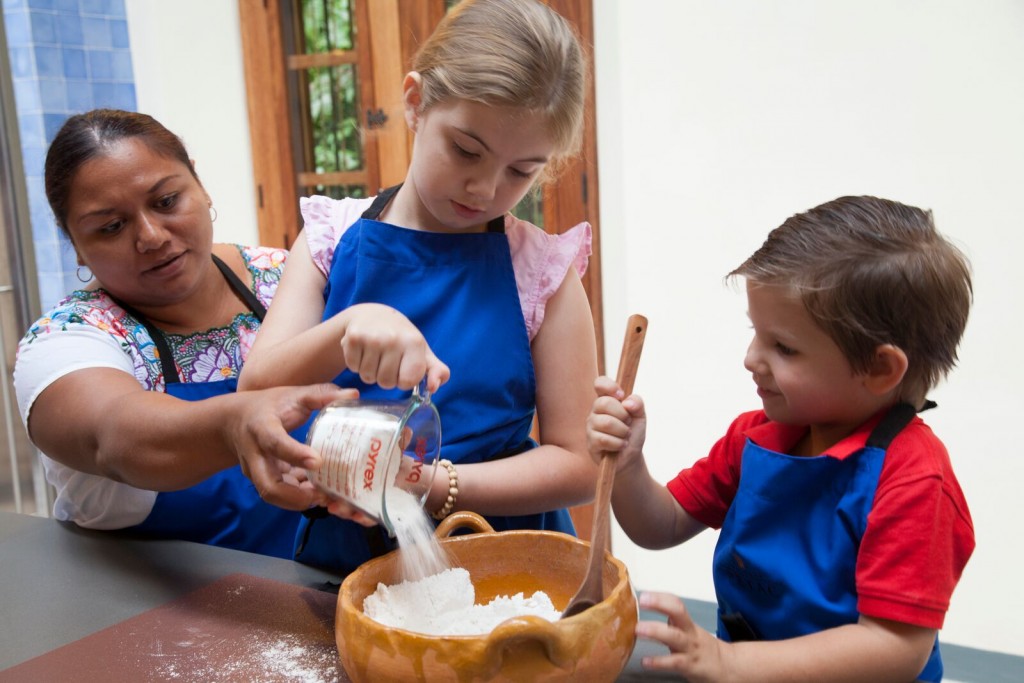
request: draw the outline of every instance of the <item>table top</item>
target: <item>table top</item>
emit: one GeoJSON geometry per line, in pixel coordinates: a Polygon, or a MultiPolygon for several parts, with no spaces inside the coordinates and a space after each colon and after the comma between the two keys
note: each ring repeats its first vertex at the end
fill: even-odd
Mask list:
{"type": "MultiPolygon", "coordinates": [[[[11,513],[0,513],[0,656],[0,680],[6,680],[3,670],[83,639],[230,577],[246,577],[246,581],[268,580],[311,590],[337,585],[339,577],[292,561],[183,541],[160,541],[133,539],[117,533],[89,531],[55,520],[11,513]]],[[[334,596],[324,596],[333,605],[334,596]]]]}
{"type": "MultiPolygon", "coordinates": [[[[106,647],[146,649],[145,666],[153,666],[158,655],[166,668],[171,649],[189,646],[195,660],[194,642],[162,642],[158,634],[186,628],[222,649],[230,635],[214,638],[211,634],[230,631],[254,634],[265,624],[289,620],[319,646],[333,648],[333,621],[338,576],[292,561],[183,541],[140,540],[119,533],[90,531],[50,519],[0,511],[0,681],[15,680],[41,662],[81,666],[90,653],[104,654],[106,647]],[[186,625],[181,610],[204,602],[217,605],[218,623],[194,623],[196,610],[189,611],[186,625]],[[252,590],[260,595],[259,606],[250,601],[233,601],[232,596],[252,590]],[[303,615],[287,614],[294,603],[304,609],[303,615]],[[235,623],[224,623],[224,613],[235,623]]],[[[640,643],[619,681],[655,681],[660,676],[640,670],[639,658],[651,645],[640,643]]],[[[347,681],[333,650],[330,663],[321,662],[320,673],[328,680],[347,681]]],[[[295,644],[277,639],[270,647],[292,649],[295,644]]],[[[257,636],[253,635],[244,642],[251,655],[257,636]]],[[[181,678],[173,670],[152,678],[181,678]]],[[[266,679],[295,680],[293,676],[261,676],[266,679]]],[[[210,657],[221,656],[215,647],[207,650],[210,657]]]]}

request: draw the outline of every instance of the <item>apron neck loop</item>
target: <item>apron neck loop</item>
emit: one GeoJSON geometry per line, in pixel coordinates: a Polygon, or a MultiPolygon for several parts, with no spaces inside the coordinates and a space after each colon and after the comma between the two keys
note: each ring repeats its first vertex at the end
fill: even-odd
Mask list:
{"type": "Polygon", "coordinates": [[[380,191],[372,203],[370,207],[361,214],[361,218],[369,220],[377,220],[384,209],[402,186],[402,184],[398,184],[380,191]]]}
{"type": "MultiPolygon", "coordinates": [[[[362,219],[377,221],[384,209],[402,186],[402,184],[398,184],[380,191],[380,192],[371,204],[361,215],[362,219]]],[[[504,216],[499,216],[487,222],[486,233],[493,233],[504,234],[504,216]]]]}
{"type": "MultiPolygon", "coordinates": [[[[906,427],[918,412],[914,406],[908,403],[902,402],[894,405],[876,426],[868,437],[865,446],[886,449],[899,432],[906,427]]],[[[921,409],[925,410],[936,407],[935,403],[929,400],[921,409]]]]}

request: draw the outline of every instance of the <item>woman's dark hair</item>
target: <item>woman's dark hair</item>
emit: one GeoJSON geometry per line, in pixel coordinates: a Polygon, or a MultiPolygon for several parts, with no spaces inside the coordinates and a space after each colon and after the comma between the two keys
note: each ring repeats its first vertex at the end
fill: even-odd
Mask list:
{"type": "Polygon", "coordinates": [[[83,164],[104,154],[112,145],[129,138],[138,138],[156,154],[179,161],[186,166],[193,177],[199,181],[182,140],[149,115],[115,109],[96,109],[69,117],[56,135],[48,150],[45,162],[45,192],[58,226],[70,238],[66,225],[67,215],[67,203],[74,177],[83,164]]]}

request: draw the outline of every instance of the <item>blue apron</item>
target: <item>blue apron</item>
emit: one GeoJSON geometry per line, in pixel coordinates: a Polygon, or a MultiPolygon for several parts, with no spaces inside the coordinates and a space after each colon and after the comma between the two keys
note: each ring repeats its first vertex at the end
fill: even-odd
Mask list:
{"type": "MultiPolygon", "coordinates": [[[[537,446],[530,436],[535,408],[536,387],[529,339],[520,304],[503,216],[490,222],[485,233],[447,234],[405,229],[376,220],[399,187],[384,190],[360,219],[347,229],[337,246],[325,290],[324,321],[355,303],[378,302],[402,311],[423,334],[434,353],[451,368],[451,379],[431,396],[443,422],[441,456],[456,464],[473,463],[514,455],[537,446]]],[[[349,573],[369,558],[395,547],[379,526],[371,529],[316,511],[303,521],[296,546],[296,560],[349,573]]],[[[543,529],[574,533],[568,510],[562,509],[540,514],[486,517],[496,531],[515,529],[543,529]]],[[[362,383],[357,375],[347,370],[333,380],[341,386],[358,388],[362,397],[400,399],[410,393],[362,383]]],[[[304,441],[305,427],[294,434],[304,441]]]]}
{"type": "MultiPolygon", "coordinates": [[[[127,530],[147,537],[181,539],[290,559],[300,513],[279,508],[263,501],[250,480],[243,474],[238,464],[184,490],[158,493],[153,509],[142,523],[127,530]]],[[[167,394],[186,401],[196,401],[235,392],[238,386],[235,378],[215,382],[185,383],[180,381],[170,348],[162,332],[138,312],[118,302],[129,313],[145,326],[158,349],[165,380],[167,394]]],[[[214,261],[232,288],[261,322],[265,313],[265,307],[223,261],[213,255],[214,261]]]]}
{"type": "MultiPolygon", "coordinates": [[[[762,448],[748,440],[743,453],[739,488],[723,523],[714,554],[713,571],[718,608],[718,636],[725,641],[788,639],[855,622],[859,619],[855,580],[856,558],[872,507],[887,448],[893,439],[914,418],[914,407],[901,403],[890,410],[871,433],[864,448],[842,460],[827,456],[795,457],[762,448]]],[[[943,674],[937,639],[919,681],[940,681],[943,674]]]]}

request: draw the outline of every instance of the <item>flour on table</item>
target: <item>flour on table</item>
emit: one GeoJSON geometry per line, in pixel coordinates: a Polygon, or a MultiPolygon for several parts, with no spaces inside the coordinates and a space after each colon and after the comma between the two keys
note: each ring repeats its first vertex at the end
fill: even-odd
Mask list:
{"type": "Polygon", "coordinates": [[[204,643],[201,633],[196,642],[175,643],[174,647],[153,654],[162,660],[154,672],[159,679],[176,683],[204,683],[246,681],[278,681],[292,683],[338,683],[339,669],[336,649],[318,644],[308,644],[293,634],[281,634],[275,637],[259,636],[239,645],[232,656],[224,654],[224,643],[204,643]]]}
{"type": "Polygon", "coordinates": [[[548,595],[541,590],[528,597],[521,593],[510,596],[498,596],[486,605],[475,605],[475,590],[468,571],[463,568],[452,568],[416,581],[406,581],[390,586],[380,583],[374,593],[366,597],[363,605],[364,613],[381,624],[429,635],[479,635],[489,633],[501,622],[515,616],[535,615],[556,622],[562,614],[554,607],[548,595]]]}

